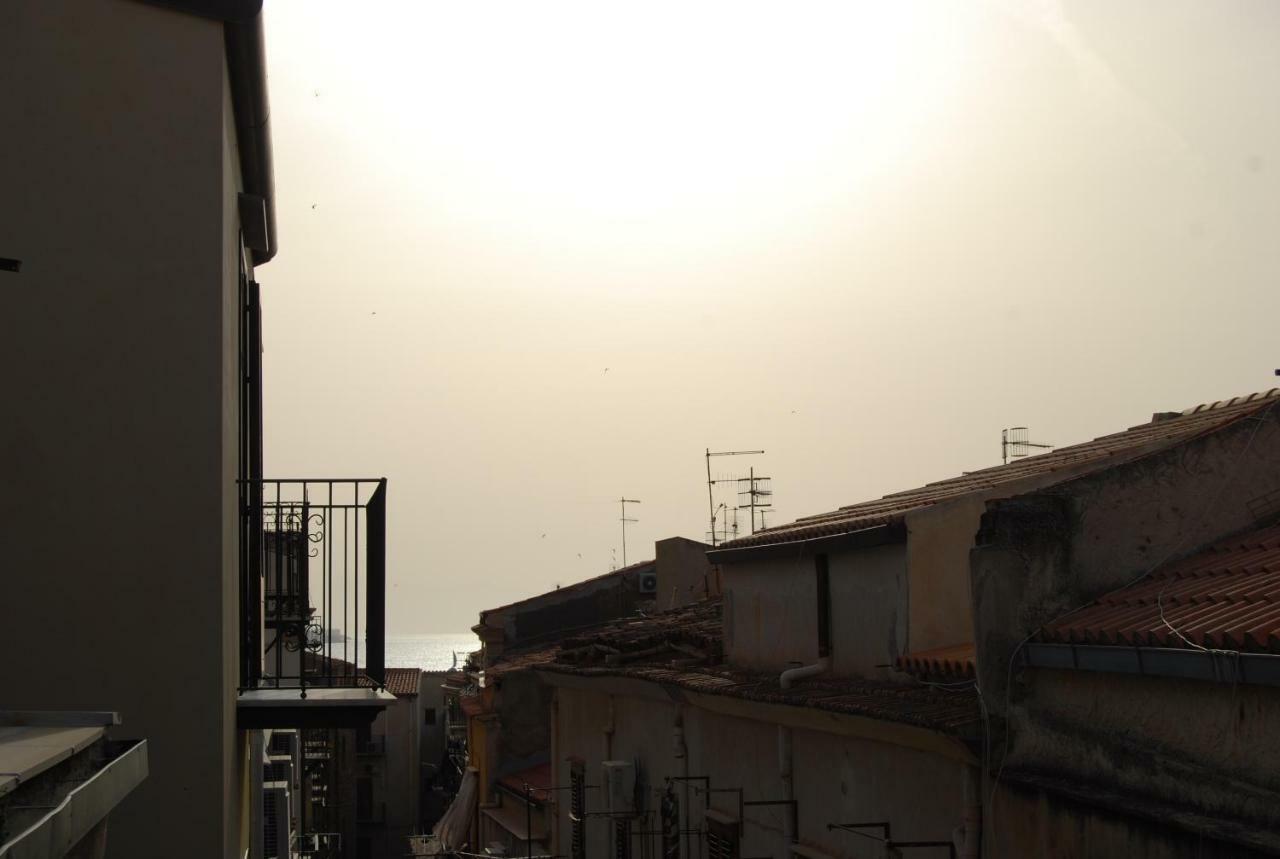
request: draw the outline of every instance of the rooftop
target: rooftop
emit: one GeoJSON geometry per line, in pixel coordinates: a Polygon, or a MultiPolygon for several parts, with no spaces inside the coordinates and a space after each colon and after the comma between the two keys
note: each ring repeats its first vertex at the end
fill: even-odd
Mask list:
{"type": "Polygon", "coordinates": [[[972,690],[946,691],[919,684],[904,685],[850,678],[813,678],[799,682],[789,690],[780,689],[777,675],[738,671],[724,664],[720,600],[707,600],[660,614],[612,622],[544,648],[508,653],[487,672],[497,678],[508,672],[534,669],[558,674],[629,677],[700,693],[729,696],[758,702],[786,704],[913,725],[963,736],[980,722],[977,696],[972,690]]]}
{"type": "Polygon", "coordinates": [[[809,516],[722,544],[720,550],[786,543],[842,535],[880,526],[900,524],[907,513],[972,493],[1035,476],[1064,472],[1064,477],[1103,467],[1174,445],[1242,419],[1280,400],[1280,389],[1273,390],[1197,406],[1180,412],[1155,414],[1151,422],[1089,441],[1028,457],[1003,465],[971,472],[873,500],[843,507],[835,511],[809,516]]]}
{"type": "Polygon", "coordinates": [[[487,615],[517,607],[556,596],[562,596],[610,578],[619,577],[632,573],[639,572],[656,564],[654,559],[637,562],[609,572],[563,586],[506,604],[480,611],[480,621],[482,625],[487,615]]]}
{"type": "Polygon", "coordinates": [[[1137,582],[1104,595],[1095,602],[1049,624],[1038,633],[1039,642],[1174,648],[1207,648],[1259,653],[1280,653],[1280,525],[1272,525],[1225,539],[1184,559],[1161,566],[1137,582]]]}
{"type": "Polygon", "coordinates": [[[385,668],[385,687],[387,691],[398,697],[413,697],[419,695],[419,686],[422,670],[418,668],[385,668]]]}

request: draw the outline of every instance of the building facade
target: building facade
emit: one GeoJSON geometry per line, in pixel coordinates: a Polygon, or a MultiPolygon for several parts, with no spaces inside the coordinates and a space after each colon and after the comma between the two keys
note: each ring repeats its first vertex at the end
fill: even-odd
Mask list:
{"type": "MultiPolygon", "coordinates": [[[[30,655],[0,665],[10,707],[39,710],[105,708],[121,713],[130,735],[148,737],[149,776],[112,815],[111,856],[226,855],[265,855],[265,790],[283,794],[290,783],[268,777],[268,731],[355,728],[392,700],[382,685],[386,481],[270,481],[263,471],[260,270],[276,253],[275,205],[261,3],[244,0],[101,1],[17,0],[0,8],[0,70],[11,85],[11,124],[0,143],[0,176],[6,189],[0,224],[7,319],[17,320],[0,343],[0,356],[15,369],[7,396],[15,406],[0,427],[0,448],[13,452],[0,531],[14,575],[6,582],[8,643],[30,655]],[[333,653],[328,633],[344,610],[326,587],[342,566],[298,555],[290,546],[316,537],[329,546],[343,514],[358,518],[365,530],[347,547],[360,561],[362,595],[352,661],[374,684],[305,668],[305,653],[333,653]]],[[[306,834],[306,815],[279,814],[297,825],[306,834]]]]}

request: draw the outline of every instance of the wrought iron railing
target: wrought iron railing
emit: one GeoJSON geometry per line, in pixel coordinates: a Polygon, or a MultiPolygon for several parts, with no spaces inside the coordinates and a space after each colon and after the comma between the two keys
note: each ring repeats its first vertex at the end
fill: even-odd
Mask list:
{"type": "Polygon", "coordinates": [[[385,597],[386,479],[263,480],[241,482],[241,689],[280,688],[297,689],[303,697],[309,687],[383,686],[385,682],[385,597]]]}

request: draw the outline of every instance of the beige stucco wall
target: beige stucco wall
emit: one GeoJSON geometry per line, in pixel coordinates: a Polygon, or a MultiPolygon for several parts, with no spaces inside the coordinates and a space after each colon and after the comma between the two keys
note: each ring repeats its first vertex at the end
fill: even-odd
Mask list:
{"type": "Polygon", "coordinates": [[[0,676],[9,708],[117,709],[125,720],[119,735],[147,737],[151,775],[113,814],[108,852],[116,856],[168,856],[176,843],[193,856],[233,856],[243,839],[243,750],[234,733],[237,598],[235,513],[236,409],[235,155],[227,150],[231,124],[221,24],[125,0],[13,0],[0,6],[0,79],[6,80],[8,126],[0,139],[0,255],[22,259],[21,274],[3,273],[6,324],[0,358],[9,369],[0,450],[7,451],[5,491],[0,499],[0,544],[5,545],[5,650],[0,676]]]}
{"type": "MultiPolygon", "coordinates": [[[[793,557],[770,558],[724,565],[725,648],[731,665],[752,670],[780,671],[797,663],[812,663],[818,658],[816,577],[812,555],[798,553],[793,557]]],[[[907,626],[906,550],[900,543],[829,554],[828,559],[831,594],[832,675],[885,678],[889,673],[883,666],[892,663],[905,646],[907,626]]]]}
{"type": "MultiPolygon", "coordinates": [[[[584,760],[587,784],[600,784],[604,759],[637,760],[646,790],[647,806],[654,813],[649,830],[657,827],[657,809],[665,778],[687,774],[710,776],[713,788],[744,787],[746,800],[780,799],[784,787],[779,771],[777,723],[717,712],[674,699],[660,686],[643,683],[642,694],[607,694],[611,682],[603,679],[585,688],[557,686],[555,771],[557,784],[569,785],[569,757],[584,760]],[[688,754],[687,763],[676,757],[673,727],[681,719],[688,754]]],[[[896,838],[916,840],[946,839],[962,820],[962,763],[914,748],[821,731],[795,728],[792,732],[795,798],[798,802],[800,840],[837,856],[856,855],[848,835],[827,831],[826,824],[856,820],[891,820],[896,838]]],[[[747,808],[742,856],[785,856],[783,812],[774,808],[747,808]]],[[[590,817],[587,824],[587,856],[610,855],[611,828],[606,817],[590,817]]],[[[684,788],[677,783],[677,793],[693,827],[703,825],[703,797],[691,789],[687,806],[684,788]]],[[[558,847],[565,852],[570,841],[567,794],[561,794],[558,812],[558,847]]],[[[736,798],[729,794],[714,794],[711,806],[736,815],[736,798]]],[[[600,791],[586,791],[588,811],[600,810],[603,800],[600,791]]]]}

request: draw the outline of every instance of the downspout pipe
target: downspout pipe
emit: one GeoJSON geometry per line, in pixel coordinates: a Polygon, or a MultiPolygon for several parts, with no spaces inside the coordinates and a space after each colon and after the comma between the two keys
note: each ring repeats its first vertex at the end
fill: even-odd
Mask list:
{"type": "Polygon", "coordinates": [[[265,243],[252,249],[252,260],[255,266],[269,262],[277,252],[275,197],[273,161],[261,2],[240,4],[247,8],[240,14],[227,20],[224,25],[224,36],[229,78],[239,151],[242,183],[246,193],[262,198],[265,209],[265,243]]]}

